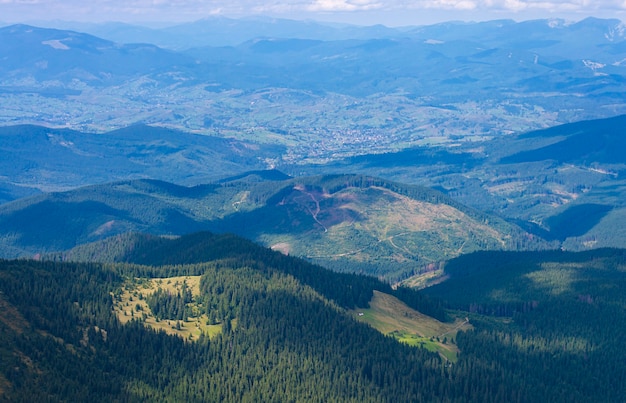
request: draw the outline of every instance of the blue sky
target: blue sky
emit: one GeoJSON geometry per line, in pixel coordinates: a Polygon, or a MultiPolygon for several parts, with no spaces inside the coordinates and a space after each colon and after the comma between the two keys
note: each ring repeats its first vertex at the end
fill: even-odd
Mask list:
{"type": "Polygon", "coordinates": [[[389,26],[420,25],[451,20],[478,21],[505,18],[520,20],[543,18],[563,18],[569,20],[579,20],[589,16],[626,20],[626,0],[573,0],[559,1],[537,0],[423,0],[406,1],[400,0],[275,0],[264,1],[244,0],[28,0],[0,0],[0,21],[12,23],[52,20],[102,22],[107,21],[118,21],[136,23],[193,21],[210,16],[221,15],[229,17],[242,17],[256,15],[285,18],[343,22],[367,25],[381,23],[389,26]]]}

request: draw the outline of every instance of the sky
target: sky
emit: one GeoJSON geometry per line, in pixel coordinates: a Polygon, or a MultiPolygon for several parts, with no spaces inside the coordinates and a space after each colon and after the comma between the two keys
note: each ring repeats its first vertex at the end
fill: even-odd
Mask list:
{"type": "Polygon", "coordinates": [[[616,18],[626,21],[626,0],[570,0],[560,1],[538,0],[418,0],[411,1],[393,0],[225,0],[0,0],[0,21],[6,23],[59,20],[64,21],[96,22],[117,21],[145,25],[194,21],[211,16],[240,17],[256,16],[349,23],[361,25],[383,24],[388,26],[421,25],[453,20],[470,21],[481,21],[499,19],[523,20],[549,18],[560,18],[575,21],[591,16],[601,18],[616,18]]]}

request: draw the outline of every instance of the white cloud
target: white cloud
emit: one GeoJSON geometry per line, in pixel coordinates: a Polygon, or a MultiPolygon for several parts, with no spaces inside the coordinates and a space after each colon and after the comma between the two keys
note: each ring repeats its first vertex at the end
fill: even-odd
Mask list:
{"type": "Polygon", "coordinates": [[[571,16],[626,17],[626,0],[566,0],[562,1],[540,0],[327,0],[105,0],[0,0],[0,20],[33,20],[38,19],[143,21],[147,20],[166,21],[196,20],[207,16],[219,14],[234,17],[255,14],[293,18],[316,18],[327,19],[335,15],[347,16],[353,14],[362,17],[369,16],[369,22],[385,17],[387,22],[418,16],[436,15],[440,19],[483,19],[528,17],[541,18],[560,17],[565,14],[571,16]]]}
{"type": "Polygon", "coordinates": [[[483,0],[481,5],[487,9],[497,9],[514,11],[535,10],[555,11],[564,10],[571,11],[590,12],[600,10],[613,10],[626,9],[624,0],[606,0],[602,1],[578,0],[556,1],[534,0],[483,0]]]}
{"type": "Polygon", "coordinates": [[[306,8],[310,11],[358,11],[378,9],[386,6],[382,3],[365,0],[316,0],[306,8]]]}
{"type": "Polygon", "coordinates": [[[434,1],[427,2],[426,6],[429,8],[440,9],[470,10],[475,10],[478,6],[478,2],[474,1],[465,0],[461,1],[449,0],[436,0],[434,1]]]}

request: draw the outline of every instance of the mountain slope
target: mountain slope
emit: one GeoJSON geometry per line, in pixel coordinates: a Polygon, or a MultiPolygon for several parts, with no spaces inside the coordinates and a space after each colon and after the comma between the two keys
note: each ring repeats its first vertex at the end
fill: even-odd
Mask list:
{"type": "Polygon", "coordinates": [[[624,135],[624,127],[626,127],[626,114],[612,118],[580,122],[559,126],[539,131],[534,131],[518,136],[518,139],[522,141],[554,139],[553,143],[539,148],[521,152],[502,158],[501,162],[505,164],[540,161],[555,159],[558,163],[589,164],[593,163],[605,165],[620,164],[626,164],[626,158],[621,151],[626,147],[626,135],[624,135]]]}
{"type": "Polygon", "coordinates": [[[518,228],[495,217],[490,217],[456,203],[442,194],[426,188],[408,186],[364,176],[337,175],[333,176],[294,179],[272,197],[260,209],[231,215],[218,223],[220,231],[233,231],[261,242],[283,252],[308,258],[339,270],[357,271],[389,277],[401,275],[433,262],[479,249],[506,249],[541,245],[540,241],[531,239],[518,228]]]}
{"type": "Polygon", "coordinates": [[[624,350],[613,336],[624,331],[626,299],[625,249],[600,249],[577,253],[557,251],[522,253],[500,252],[483,252],[462,256],[447,263],[444,270],[448,279],[422,291],[428,295],[446,299],[452,308],[466,311],[475,329],[457,337],[458,346],[466,356],[478,358],[477,367],[487,368],[500,362],[504,356],[514,356],[520,370],[538,374],[533,382],[538,389],[548,385],[556,389],[568,384],[578,391],[574,401],[585,401],[584,395],[594,395],[593,399],[619,402],[622,391],[614,388],[626,375],[626,370],[622,365],[624,350]],[[470,339],[482,341],[473,347],[464,343],[470,339]],[[596,368],[589,372],[585,368],[596,368]]]}
{"type": "MultiPolygon", "coordinates": [[[[438,377],[440,362],[435,354],[402,345],[355,320],[334,303],[292,277],[273,268],[266,256],[258,256],[251,260],[232,260],[156,267],[19,261],[0,261],[0,332],[3,342],[0,348],[0,397],[12,401],[70,400],[74,401],[107,400],[139,401],[152,400],[204,401],[283,400],[288,398],[313,401],[341,400],[382,401],[389,399],[400,401],[434,394],[434,390],[420,390],[418,378],[438,377]],[[173,336],[147,328],[147,316],[138,303],[125,309],[137,317],[122,325],[113,309],[126,289],[136,294],[150,279],[197,275],[201,279],[195,302],[183,301],[189,306],[219,315],[221,331],[209,339],[207,335],[185,340],[173,329],[173,336]],[[378,365],[399,381],[387,385],[378,372],[378,365]]],[[[189,319],[177,320],[165,311],[162,322],[172,321],[183,327],[194,325],[189,319]]],[[[152,306],[166,300],[155,289],[156,300],[152,306]]],[[[299,262],[285,257],[297,271],[299,262]]]]}
{"type": "Polygon", "coordinates": [[[67,85],[77,78],[86,83],[97,86],[116,85],[131,77],[167,72],[174,66],[190,65],[194,62],[185,56],[147,44],[121,45],[89,35],[72,31],[39,28],[26,25],[14,25],[0,28],[0,51],[4,61],[0,67],[0,75],[23,79],[29,76],[37,80],[57,80],[67,85]]]}
{"type": "Polygon", "coordinates": [[[394,289],[387,283],[373,277],[335,272],[296,258],[287,256],[231,234],[215,234],[207,232],[200,232],[173,238],[136,233],[127,233],[91,243],[78,246],[62,253],[43,256],[46,260],[112,263],[129,263],[150,266],[168,266],[180,264],[197,264],[210,261],[216,261],[228,264],[232,262],[244,262],[247,267],[262,271],[269,267],[276,271],[293,277],[305,285],[342,307],[353,309],[367,306],[376,291],[396,297],[414,309],[442,321],[448,320],[440,301],[424,299],[416,291],[401,287],[394,289]]]}
{"type": "Polygon", "coordinates": [[[480,249],[504,249],[547,246],[541,240],[500,219],[482,214],[457,203],[440,193],[426,188],[406,186],[378,179],[354,175],[268,180],[255,174],[229,182],[188,188],[163,182],[142,180],[87,187],[62,193],[55,193],[20,200],[0,206],[0,226],[3,230],[5,257],[21,249],[23,254],[69,249],[73,246],[129,231],[139,231],[160,234],[183,234],[205,229],[239,234],[286,253],[306,257],[339,270],[355,271],[396,278],[401,277],[432,262],[480,249]]]}
{"type": "Polygon", "coordinates": [[[266,160],[271,160],[282,151],[281,147],[193,134],[157,127],[138,125],[101,134],[79,132],[66,129],[56,129],[39,126],[24,125],[0,127],[0,151],[3,157],[0,163],[3,182],[11,185],[47,191],[62,190],[74,187],[125,179],[148,177],[184,183],[200,183],[252,169],[266,169],[266,160]]]}
{"type": "MultiPolygon", "coordinates": [[[[0,399],[12,401],[91,401],[104,399],[126,401],[272,401],[277,400],[386,402],[445,401],[538,401],[599,402],[620,401],[624,351],[619,335],[624,331],[624,250],[598,251],[582,254],[566,254],[559,252],[514,254],[498,252],[470,254],[448,264],[449,280],[431,289],[434,295],[449,295],[451,307],[473,325],[473,330],[437,333],[420,344],[425,346],[437,342],[462,351],[454,364],[419,347],[408,347],[355,320],[356,313],[342,309],[344,303],[331,297],[350,289],[356,296],[372,293],[371,285],[385,286],[373,278],[329,272],[231,236],[217,236],[204,233],[170,240],[141,235],[108,240],[127,252],[110,254],[154,265],[16,261],[0,260],[0,399]],[[184,338],[206,314],[219,330],[214,333],[184,338]],[[156,318],[169,332],[152,330],[156,318]],[[176,286],[184,292],[166,293],[176,286]],[[175,318],[182,309],[182,319],[175,318]]],[[[399,315],[386,324],[408,320],[404,315],[419,315],[378,292],[375,298],[386,298],[385,315],[399,315]]],[[[372,306],[378,316],[383,311],[380,301],[372,306]]]]}
{"type": "Polygon", "coordinates": [[[580,250],[591,247],[626,247],[626,238],[622,232],[626,192],[624,177],[626,167],[623,152],[626,135],[626,114],[609,118],[582,121],[514,135],[510,135],[479,142],[457,142],[454,147],[418,147],[394,153],[360,156],[317,167],[312,171],[318,173],[342,171],[374,174],[405,183],[419,183],[438,189],[463,204],[513,220],[525,229],[542,237],[562,241],[567,249],[580,250]]]}

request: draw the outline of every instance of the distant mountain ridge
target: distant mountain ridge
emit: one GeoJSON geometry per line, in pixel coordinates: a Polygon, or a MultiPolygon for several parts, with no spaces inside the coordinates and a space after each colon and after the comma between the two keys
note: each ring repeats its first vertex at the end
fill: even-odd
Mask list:
{"type": "Polygon", "coordinates": [[[77,79],[95,86],[115,85],[139,74],[163,72],[163,69],[176,65],[190,64],[194,61],[179,54],[148,44],[137,44],[125,45],[116,43],[83,33],[40,28],[21,24],[0,28],[0,51],[4,61],[0,67],[0,76],[18,73],[23,76],[29,75],[39,81],[44,81],[52,78],[66,82],[77,79]]]}
{"type": "Polygon", "coordinates": [[[119,43],[152,43],[165,48],[186,48],[206,46],[235,46],[254,38],[290,38],[320,40],[371,39],[377,38],[430,37],[434,40],[448,40],[462,36],[468,39],[481,39],[497,45],[508,37],[517,37],[523,35],[531,46],[548,46],[555,43],[553,38],[567,39],[569,32],[580,32],[617,42],[625,36],[624,23],[617,19],[602,19],[591,17],[578,21],[571,21],[557,18],[522,21],[518,22],[506,19],[481,22],[470,22],[452,21],[428,25],[393,27],[378,25],[367,26],[331,23],[320,21],[303,21],[275,18],[244,18],[238,19],[216,16],[191,22],[163,27],[147,27],[116,22],[95,24],[70,22],[51,22],[33,23],[57,29],[67,29],[84,32],[119,43]]]}
{"type": "MultiPolygon", "coordinates": [[[[48,128],[39,126],[24,125],[18,126],[0,127],[0,149],[3,157],[0,161],[0,169],[4,176],[2,182],[24,189],[43,191],[61,190],[92,184],[132,178],[157,178],[182,183],[201,183],[252,169],[266,169],[269,161],[276,158],[283,149],[279,146],[266,145],[181,132],[167,128],[138,125],[101,134],[86,133],[65,129],[48,128]]],[[[20,195],[18,189],[8,188],[7,200],[0,197],[0,201],[9,201],[20,195]],[[14,190],[17,196],[11,196],[14,190]]]]}
{"type": "MultiPolygon", "coordinates": [[[[538,129],[578,120],[607,117],[623,113],[626,67],[623,62],[624,30],[620,21],[590,19],[571,24],[546,19],[519,23],[504,20],[481,23],[450,23],[399,29],[372,28],[343,37],[308,34],[295,37],[293,32],[308,25],[284,21],[245,21],[240,24],[258,24],[258,31],[251,30],[247,39],[234,46],[198,46],[173,52],[150,44],[123,44],[81,33],[19,25],[0,28],[0,56],[6,61],[0,68],[0,89],[12,107],[0,114],[0,124],[37,123],[100,133],[139,123],[160,125],[222,137],[251,138],[290,146],[285,160],[317,162],[369,152],[368,145],[375,141],[377,152],[388,152],[434,138],[447,143],[457,136],[472,138],[538,129]],[[264,26],[280,27],[282,23],[293,26],[282,34],[260,34],[264,26]]],[[[202,21],[185,29],[195,32],[226,29],[230,23],[202,21]]],[[[351,27],[332,27],[342,32],[351,27]]]]}

